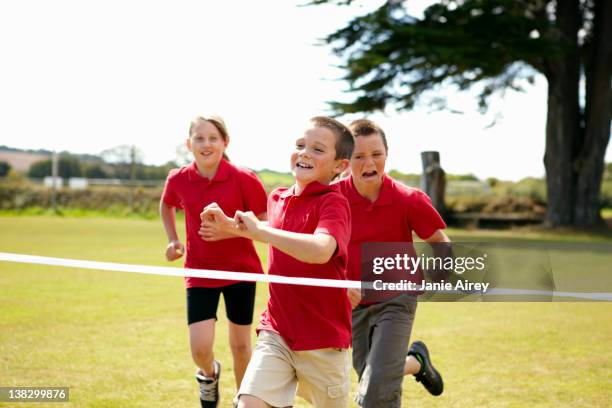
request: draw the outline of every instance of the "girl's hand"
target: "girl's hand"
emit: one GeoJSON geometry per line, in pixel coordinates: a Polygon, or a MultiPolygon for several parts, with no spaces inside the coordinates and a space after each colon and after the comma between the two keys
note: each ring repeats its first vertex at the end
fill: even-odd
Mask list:
{"type": "Polygon", "coordinates": [[[184,245],[179,241],[171,241],[167,246],[165,252],[166,259],[169,261],[173,261],[177,259],[182,257],[185,251],[184,245]]]}
{"type": "MultiPolygon", "coordinates": [[[[200,216],[202,222],[201,226],[206,228],[209,232],[213,230],[216,232],[231,232],[236,229],[236,226],[234,220],[226,216],[222,209],[218,205],[217,203],[213,202],[204,208],[200,216]]],[[[202,231],[201,227],[200,231],[202,231]]]]}
{"type": "Polygon", "coordinates": [[[220,230],[218,226],[213,223],[211,223],[204,221],[201,226],[198,232],[202,239],[206,241],[217,241],[225,239],[236,238],[236,235],[226,232],[220,230]]]}

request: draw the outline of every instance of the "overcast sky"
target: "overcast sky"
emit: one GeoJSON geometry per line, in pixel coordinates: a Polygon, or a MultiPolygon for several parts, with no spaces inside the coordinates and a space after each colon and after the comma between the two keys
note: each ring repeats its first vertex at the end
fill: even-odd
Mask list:
{"type": "MultiPolygon", "coordinates": [[[[316,41],[379,2],[366,0],[364,7],[296,7],[303,2],[285,0],[263,1],[58,1],[21,0],[0,3],[0,144],[22,148],[42,148],[94,154],[117,145],[134,144],[142,150],[146,163],[160,164],[174,159],[177,146],[185,141],[189,120],[198,113],[217,112],[226,119],[232,140],[228,152],[234,162],[255,169],[288,170],[288,159],[293,143],[308,117],[327,113],[326,101],[345,98],[346,83],[337,80],[343,72],[334,67],[340,62],[326,46],[315,46],[316,41]]],[[[387,167],[406,172],[420,172],[420,151],[439,150],[446,171],[515,180],[528,176],[543,176],[546,104],[546,83],[542,77],[524,94],[509,93],[495,103],[488,115],[478,115],[473,94],[450,94],[451,107],[465,113],[432,112],[424,105],[410,112],[371,115],[382,124],[389,137],[390,155],[387,167]],[[504,114],[495,127],[487,128],[497,113],[504,114]]],[[[429,0],[411,0],[409,4],[417,15],[429,0]]],[[[606,160],[612,160],[609,148],[606,160]]],[[[342,117],[346,122],[356,117],[342,117]]]]}

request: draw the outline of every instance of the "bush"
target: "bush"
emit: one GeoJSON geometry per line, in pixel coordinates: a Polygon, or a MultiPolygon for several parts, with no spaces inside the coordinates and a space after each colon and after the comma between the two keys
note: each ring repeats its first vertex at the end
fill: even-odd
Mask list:
{"type": "MultiPolygon", "coordinates": [[[[81,177],[82,174],[81,169],[81,165],[78,159],[70,156],[61,156],[58,160],[58,176],[63,178],[76,177],[81,177]]],[[[52,175],[52,159],[47,159],[45,160],[37,161],[31,165],[28,172],[28,176],[34,178],[42,178],[52,175]]]]}
{"type": "MultiPolygon", "coordinates": [[[[85,190],[73,190],[65,188],[59,189],[57,195],[57,204],[59,208],[89,210],[113,212],[131,212],[149,216],[156,215],[162,191],[160,188],[137,188],[133,189],[132,208],[129,207],[129,187],[92,187],[85,190]]],[[[30,208],[51,208],[51,190],[43,186],[25,182],[5,182],[0,184],[0,210],[22,210],[30,208]]]]}
{"type": "Polygon", "coordinates": [[[0,177],[4,177],[7,176],[11,168],[10,164],[8,162],[4,161],[0,161],[0,177]]]}

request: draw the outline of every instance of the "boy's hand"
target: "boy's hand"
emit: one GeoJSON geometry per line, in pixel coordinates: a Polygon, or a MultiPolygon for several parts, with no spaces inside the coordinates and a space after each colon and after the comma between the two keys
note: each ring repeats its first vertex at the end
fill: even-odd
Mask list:
{"type": "Polygon", "coordinates": [[[352,308],[354,309],[360,302],[361,300],[361,290],[359,289],[349,288],[347,292],[348,297],[352,308]]]}
{"type": "Polygon", "coordinates": [[[184,246],[180,241],[172,241],[167,245],[165,253],[166,259],[169,261],[173,261],[177,259],[182,257],[185,251],[184,246]]]}
{"type": "Polygon", "coordinates": [[[262,223],[255,215],[252,211],[243,212],[241,211],[236,211],[234,218],[235,224],[239,230],[241,235],[248,238],[256,240],[260,240],[259,235],[261,231],[260,227],[262,223]]]}

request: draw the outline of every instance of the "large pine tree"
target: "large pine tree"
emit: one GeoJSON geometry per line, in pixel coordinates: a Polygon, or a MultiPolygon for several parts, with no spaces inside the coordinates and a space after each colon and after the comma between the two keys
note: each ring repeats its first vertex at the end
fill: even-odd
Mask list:
{"type": "MultiPolygon", "coordinates": [[[[411,109],[420,98],[428,94],[443,108],[445,102],[435,94],[442,87],[454,84],[464,91],[475,85],[480,86],[479,105],[486,110],[490,95],[506,89],[520,89],[525,80],[532,81],[534,69],[547,79],[548,87],[545,164],[548,200],[547,222],[552,226],[591,226],[602,222],[599,212],[600,194],[605,152],[610,138],[610,122],[612,111],[612,0],[442,0],[427,8],[421,20],[407,14],[403,1],[387,1],[376,10],[352,20],[346,26],[329,35],[325,40],[344,61],[345,77],[357,97],[350,103],[333,102],[331,107],[339,113],[380,111],[389,105],[399,109],[411,109]],[[580,97],[582,86],[584,98],[580,97]]],[[[350,5],[354,0],[315,0],[312,4],[331,3],[350,5]]]]}

